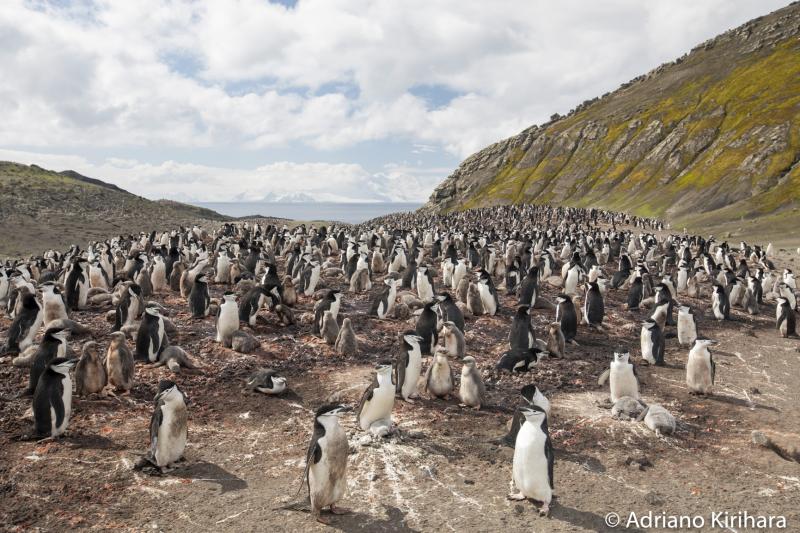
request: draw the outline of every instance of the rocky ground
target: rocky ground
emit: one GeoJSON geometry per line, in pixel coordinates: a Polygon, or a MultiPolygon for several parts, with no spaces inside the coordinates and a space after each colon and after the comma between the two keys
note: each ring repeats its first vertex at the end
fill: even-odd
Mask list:
{"type": "MultiPolygon", "coordinates": [[[[353,416],[342,420],[351,440],[346,506],[352,514],[333,517],[331,528],[348,531],[605,531],[607,513],[617,512],[625,523],[630,512],[703,516],[708,524],[711,511],[787,516],[789,530],[800,526],[800,465],[751,443],[751,430],[798,431],[800,341],[779,339],[774,329],[774,306],[768,304],[756,318],[735,309],[731,323],[712,320],[706,299],[679,298],[697,308],[700,332],[721,342],[714,351],[717,363],[716,393],[707,399],[689,396],[684,382],[687,351],[673,338],[667,339],[667,368],[640,367],[644,401],[664,404],[680,421],[676,435],[661,439],[640,423],[615,421],[603,404],[609,393],[596,383],[617,346],[628,346],[637,357],[640,315],[624,310],[625,292],[611,291],[606,300],[608,333],[580,328],[577,347],[569,345],[565,359],[546,359],[530,374],[514,377],[490,370],[505,346],[515,300],[504,296],[499,316],[467,318],[467,349],[484,371],[490,405],[480,411],[460,408],[457,401],[423,400],[395,405],[394,416],[399,431],[392,437],[364,446],[353,416]],[[555,484],[557,497],[550,518],[540,518],[533,504],[507,501],[513,450],[494,442],[504,434],[521,385],[536,382],[553,403],[550,430],[556,453],[555,484]]],[[[171,293],[154,298],[168,307],[180,334],[172,341],[184,347],[202,367],[201,373],[173,377],[189,398],[190,428],[185,463],[167,476],[155,477],[130,469],[148,443],[148,427],[157,380],[172,377],[168,369],[137,367],[137,383],[130,397],[77,399],[67,436],[47,444],[18,440],[32,425],[24,416],[31,402],[13,398],[26,384],[28,370],[0,364],[0,529],[15,531],[83,528],[164,531],[314,531],[326,529],[306,513],[274,509],[297,497],[312,426],[312,410],[329,397],[356,404],[377,362],[392,355],[397,332],[413,326],[407,322],[366,317],[370,296],[346,294],[340,315],[352,319],[361,346],[358,356],[344,359],[310,333],[310,326],[280,327],[272,314],[255,329],[264,349],[255,355],[240,355],[213,342],[214,319],[191,320],[185,300],[171,293]],[[242,391],[245,378],[260,365],[276,368],[288,377],[291,393],[277,398],[242,391]]],[[[74,348],[91,338],[105,346],[111,327],[99,309],[75,313],[73,318],[92,326],[92,337],[74,338],[74,348]]],[[[551,311],[537,310],[533,319],[539,334],[554,317],[551,311]]],[[[324,279],[327,286],[345,288],[341,277],[324,279]]],[[[313,301],[303,298],[297,312],[312,310],[313,301]]],[[[793,266],[788,252],[777,259],[779,264],[793,266]]],[[[543,296],[552,300],[558,289],[546,287],[543,296]]],[[[0,338],[10,321],[0,317],[0,338]]],[[[212,296],[219,296],[226,287],[212,286],[212,296]]]]}

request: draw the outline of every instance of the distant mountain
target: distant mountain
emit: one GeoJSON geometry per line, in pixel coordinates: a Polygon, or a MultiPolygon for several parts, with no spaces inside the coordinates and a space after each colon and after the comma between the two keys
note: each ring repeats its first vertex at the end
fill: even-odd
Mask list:
{"type": "Polygon", "coordinates": [[[494,144],[468,157],[433,193],[425,209],[440,211],[510,203],[531,202],[578,206],[596,206],[667,219],[679,227],[781,238],[794,235],[800,225],[800,18],[800,4],[795,4],[754,20],[703,43],[684,56],[622,85],[619,89],[583,103],[565,117],[554,115],[551,121],[494,144]]]}
{"type": "Polygon", "coordinates": [[[64,249],[74,243],[83,246],[90,240],[104,239],[123,233],[158,230],[197,223],[227,220],[229,218],[211,210],[167,200],[152,201],[132,194],[114,185],[70,171],[58,172],[11,162],[0,162],[0,257],[13,257],[38,253],[48,248],[64,249]]]}
{"type": "Polygon", "coordinates": [[[290,193],[279,195],[271,192],[263,197],[262,201],[276,203],[317,203],[316,199],[310,195],[302,192],[290,193]]]}

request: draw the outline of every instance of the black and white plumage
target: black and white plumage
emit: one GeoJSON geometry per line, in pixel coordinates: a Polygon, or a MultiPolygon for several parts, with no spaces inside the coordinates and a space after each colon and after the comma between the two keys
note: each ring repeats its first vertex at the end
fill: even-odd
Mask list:
{"type": "Polygon", "coordinates": [[[690,351],[688,357],[686,365],[686,381],[690,394],[711,394],[715,379],[715,372],[716,366],[709,348],[715,341],[704,339],[698,339],[690,351]]]}
{"type": "Polygon", "coordinates": [[[509,340],[511,351],[522,350],[527,350],[536,346],[536,337],[529,311],[531,309],[526,305],[519,305],[512,321],[511,328],[509,334],[509,340]]]}
{"type": "Polygon", "coordinates": [[[526,372],[532,369],[538,361],[541,355],[541,351],[537,346],[529,349],[509,350],[502,354],[496,366],[497,369],[512,372],[526,372]]]}
{"type": "Polygon", "coordinates": [[[66,353],[68,330],[52,328],[46,331],[34,356],[29,374],[29,381],[26,395],[34,394],[40,377],[45,371],[53,360],[66,357],[66,353]]]}
{"type": "Polygon", "coordinates": [[[159,360],[160,353],[170,344],[165,329],[164,320],[157,307],[149,306],[145,310],[142,320],[137,331],[135,347],[135,358],[136,360],[154,363],[159,360]]]}
{"type": "Polygon", "coordinates": [[[519,288],[519,296],[518,301],[519,305],[526,305],[533,308],[536,302],[538,290],[538,267],[532,266],[527,272],[525,277],[522,281],[519,288]]]}
{"type": "Polygon", "coordinates": [[[397,292],[397,280],[387,277],[384,281],[385,287],[374,296],[371,303],[370,312],[371,315],[376,316],[382,319],[386,318],[390,315],[394,308],[397,292]]]}
{"type": "Polygon", "coordinates": [[[208,280],[205,273],[200,273],[195,277],[189,297],[189,306],[193,318],[203,318],[209,314],[210,304],[210,296],[208,286],[208,280]]]}
{"type": "Polygon", "coordinates": [[[438,308],[441,314],[443,322],[451,322],[463,333],[465,330],[465,322],[463,313],[456,304],[451,295],[447,292],[443,292],[437,296],[438,302],[438,308]]]}
{"type": "Polygon", "coordinates": [[[132,325],[137,318],[143,306],[143,302],[141,292],[141,287],[135,283],[131,283],[123,292],[115,310],[115,322],[113,331],[120,331],[122,327],[132,325]]]}
{"type": "Polygon", "coordinates": [[[286,390],[286,378],[278,375],[277,371],[270,369],[259,369],[247,380],[247,388],[252,391],[259,392],[269,395],[278,395],[282,393],[286,390]]]}
{"type": "Polygon", "coordinates": [[[35,336],[43,322],[43,311],[35,296],[31,293],[26,293],[22,296],[20,311],[16,314],[7,334],[7,341],[1,353],[19,353],[32,345],[35,336]]]}
{"type": "Polygon", "coordinates": [[[340,306],[341,294],[338,290],[328,290],[320,302],[316,305],[315,314],[312,331],[315,335],[320,335],[322,330],[324,316],[326,311],[330,311],[333,319],[336,320],[340,306]]]}
{"type": "Polygon", "coordinates": [[[513,484],[517,491],[509,495],[509,499],[516,500],[530,499],[541,502],[540,515],[548,515],[554,487],[554,451],[549,434],[546,414],[541,410],[530,408],[522,408],[521,411],[525,418],[525,422],[520,429],[515,442],[512,475],[513,484]]]}
{"type": "Polygon", "coordinates": [[[63,434],[68,426],[72,409],[72,381],[69,373],[78,360],[73,359],[59,358],[51,360],[38,381],[33,398],[34,427],[36,434],[40,436],[57,437],[63,434]]]}
{"type": "Polygon", "coordinates": [[[780,335],[780,336],[784,338],[797,336],[796,325],[796,319],[795,312],[792,308],[788,299],[784,297],[779,297],[777,300],[776,311],[776,328],[780,335]]]}
{"type": "Polygon", "coordinates": [[[730,305],[727,293],[724,287],[718,284],[714,284],[712,295],[712,310],[714,315],[717,320],[730,320],[730,305]]]}
{"type": "Polygon", "coordinates": [[[566,294],[559,294],[556,298],[556,322],[559,323],[566,342],[573,342],[577,333],[578,320],[576,308],[570,296],[566,294]]]}
{"type": "Polygon", "coordinates": [[[391,432],[391,413],[394,405],[395,393],[395,387],[392,381],[392,364],[379,364],[372,381],[367,387],[362,395],[357,412],[357,423],[363,431],[368,431],[375,436],[385,436],[391,432]]]}
{"type": "Polygon", "coordinates": [[[420,346],[422,338],[413,331],[407,331],[401,337],[400,347],[394,364],[396,392],[406,401],[411,401],[418,396],[418,381],[421,374],[422,364],[422,356],[420,346]]]}
{"type": "Polygon", "coordinates": [[[597,282],[589,282],[587,286],[584,305],[584,320],[587,325],[594,326],[601,326],[605,315],[604,301],[597,282]]]}
{"type": "Polygon", "coordinates": [[[308,488],[312,514],[317,521],[328,522],[320,517],[320,512],[328,506],[333,514],[342,512],[335,507],[345,494],[347,483],[346,471],[349,448],[346,433],[339,423],[339,418],[350,409],[338,404],[325,404],[315,411],[313,433],[306,456],[306,465],[304,475],[308,488]]]}
{"type": "Polygon", "coordinates": [[[159,390],[154,399],[155,404],[150,423],[150,446],[144,460],[164,472],[183,456],[188,436],[188,411],[186,405],[186,398],[174,382],[167,380],[162,380],[159,384],[159,390]]]}
{"type": "Polygon", "coordinates": [[[421,337],[420,347],[423,355],[430,355],[438,342],[438,318],[436,312],[432,309],[436,302],[429,302],[425,304],[421,313],[417,320],[415,329],[418,336],[421,337]]]}
{"type": "Polygon", "coordinates": [[[651,364],[659,366],[664,366],[664,350],[665,346],[663,333],[657,322],[650,317],[642,323],[641,336],[640,334],[642,356],[644,360],[651,364]]]}

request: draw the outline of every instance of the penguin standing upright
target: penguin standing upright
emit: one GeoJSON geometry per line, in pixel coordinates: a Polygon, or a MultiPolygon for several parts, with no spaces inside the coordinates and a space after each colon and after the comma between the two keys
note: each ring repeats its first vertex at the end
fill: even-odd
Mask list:
{"type": "Polygon", "coordinates": [[[233,333],[239,329],[239,313],[238,304],[235,298],[235,293],[229,291],[224,293],[222,304],[219,306],[216,323],[216,342],[222,343],[224,347],[231,348],[232,338],[233,333]]]}
{"type": "Polygon", "coordinates": [[[695,317],[690,307],[686,306],[681,306],[678,311],[677,330],[677,335],[679,343],[683,346],[692,346],[697,338],[697,327],[695,317]]]}
{"type": "MultiPolygon", "coordinates": [[[[635,399],[639,399],[639,384],[634,365],[629,360],[629,352],[614,352],[614,359],[610,364],[610,369],[603,374],[608,376],[611,401],[615,402],[624,396],[628,396],[635,399]]],[[[600,380],[601,384],[605,379],[601,376],[600,380]]]]}
{"type": "Polygon", "coordinates": [[[155,405],[150,424],[150,447],[144,460],[155,466],[163,473],[174,463],[182,457],[187,442],[188,424],[188,413],[184,395],[173,381],[163,380],[159,384],[159,390],[154,399],[155,405]]]}
{"type": "Polygon", "coordinates": [[[442,348],[437,348],[435,352],[433,360],[426,373],[425,380],[425,389],[431,396],[448,399],[453,390],[455,381],[446,350],[442,348]]]}
{"type": "Polygon", "coordinates": [[[521,409],[524,408],[534,408],[543,411],[549,419],[550,413],[550,401],[543,395],[535,384],[529,384],[522,387],[520,391],[524,404],[522,407],[515,409],[510,425],[509,431],[506,436],[501,439],[501,443],[513,448],[515,445],[517,436],[521,427],[525,422],[525,417],[521,409]]]}
{"type": "Polygon", "coordinates": [[[67,306],[71,309],[86,309],[88,297],[88,292],[90,285],[88,274],[88,266],[86,260],[82,258],[78,258],[72,265],[66,279],[65,288],[65,293],[67,306]]]}
{"type": "Polygon", "coordinates": [[[328,345],[334,345],[338,336],[340,328],[336,319],[330,310],[324,312],[321,329],[320,330],[320,336],[328,345]]]}
{"type": "Polygon", "coordinates": [[[40,436],[57,437],[63,434],[67,428],[71,414],[72,398],[72,382],[69,373],[77,361],[73,359],[59,357],[49,361],[36,386],[33,398],[34,431],[40,436]]]}
{"type": "Polygon", "coordinates": [[[643,284],[641,276],[637,274],[630,285],[628,293],[627,304],[627,308],[630,310],[638,310],[643,300],[643,284]]]}
{"type": "Polygon", "coordinates": [[[509,341],[511,350],[526,350],[532,348],[536,345],[536,337],[529,312],[530,308],[526,305],[520,305],[514,317],[509,334],[509,341]]]}
{"type": "Polygon", "coordinates": [[[438,307],[441,313],[442,320],[452,322],[461,332],[465,332],[465,322],[463,313],[452,298],[449,293],[445,292],[437,296],[439,302],[438,307]]]}
{"type": "Polygon", "coordinates": [[[21,353],[31,346],[38,331],[43,322],[44,313],[34,295],[30,293],[25,293],[21,299],[21,306],[19,311],[16,315],[8,331],[7,340],[5,345],[0,353],[21,353]]]}
{"type": "Polygon", "coordinates": [[[794,312],[788,299],[784,297],[777,297],[776,314],[776,328],[780,335],[780,336],[784,338],[797,336],[796,327],[796,317],[794,312]]]}
{"type": "Polygon", "coordinates": [[[708,347],[716,342],[703,339],[698,339],[689,353],[686,365],[686,381],[690,394],[711,394],[713,385],[715,380],[715,369],[716,365],[712,355],[708,347]]]}
{"type": "Polygon", "coordinates": [[[559,323],[566,342],[575,343],[575,337],[577,333],[578,320],[576,308],[570,296],[566,294],[559,294],[556,298],[557,305],[556,310],[556,322],[559,323]]]}
{"type": "Polygon", "coordinates": [[[161,353],[169,344],[164,325],[164,320],[155,306],[150,306],[145,309],[145,313],[137,331],[136,342],[135,359],[142,361],[153,363],[157,362],[161,353]]]}
{"type": "Polygon", "coordinates": [[[432,300],[434,296],[434,283],[431,271],[427,265],[421,265],[417,267],[416,284],[417,292],[419,297],[422,302],[427,302],[432,300]]]}
{"type": "Polygon", "coordinates": [[[392,364],[379,364],[371,384],[365,390],[360,401],[357,413],[357,422],[362,431],[369,431],[373,436],[380,437],[387,435],[391,432],[391,415],[394,404],[395,394],[395,387],[392,382],[392,364]]]}
{"type": "Polygon", "coordinates": [[[138,316],[141,311],[143,305],[143,301],[141,295],[141,288],[135,284],[131,284],[124,290],[115,310],[115,322],[113,331],[120,331],[123,327],[133,325],[138,316]]]}
{"type": "Polygon", "coordinates": [[[315,412],[313,433],[307,454],[304,477],[308,485],[312,516],[319,522],[327,524],[328,520],[321,517],[322,508],[329,507],[332,514],[340,514],[348,511],[335,507],[344,495],[347,487],[346,469],[349,450],[347,435],[339,423],[339,418],[349,409],[337,404],[325,404],[315,412]]]}
{"type": "Polygon", "coordinates": [[[315,316],[312,328],[312,333],[319,336],[322,329],[324,316],[326,311],[330,311],[333,318],[337,318],[339,309],[341,304],[341,293],[337,290],[328,290],[315,308],[315,316]]]}
{"type": "Polygon", "coordinates": [[[476,366],[475,358],[468,356],[463,359],[463,364],[459,392],[459,396],[462,404],[480,410],[481,406],[486,404],[486,390],[481,375],[476,366]]]}
{"type": "Polygon", "coordinates": [[[335,340],[335,349],[338,354],[349,357],[356,356],[358,349],[358,341],[350,318],[344,318],[342,325],[335,340]]]}
{"type": "Polygon", "coordinates": [[[438,325],[437,327],[438,318],[436,313],[432,308],[436,302],[427,302],[416,322],[416,334],[421,337],[420,347],[423,355],[430,355],[438,342],[438,325]]]}
{"type": "Polygon", "coordinates": [[[210,298],[207,280],[205,273],[200,272],[195,277],[189,297],[189,302],[192,318],[203,318],[209,314],[210,306],[210,298]]]}
{"type": "Polygon", "coordinates": [[[109,385],[113,388],[114,392],[129,393],[133,386],[134,374],[134,363],[133,356],[127,345],[125,334],[121,332],[113,332],[110,336],[111,339],[106,352],[106,372],[109,385]]]}
{"type": "Polygon", "coordinates": [[[519,288],[519,296],[518,301],[519,305],[526,305],[532,308],[535,306],[538,290],[538,267],[532,266],[528,271],[519,288]]]}
{"type": "Polygon", "coordinates": [[[528,407],[520,409],[525,419],[517,435],[514,448],[512,479],[513,485],[518,492],[509,494],[509,500],[520,500],[531,499],[542,503],[539,513],[544,516],[548,515],[552,499],[554,486],[553,474],[554,470],[554,452],[548,429],[547,416],[544,412],[538,409],[528,407]]]}
{"type": "Polygon", "coordinates": [[[49,365],[54,359],[66,357],[66,349],[68,330],[51,328],[52,329],[46,330],[33,359],[29,374],[29,380],[28,387],[25,394],[30,395],[34,393],[41,375],[45,372],[49,365]]]}
{"type": "Polygon", "coordinates": [[[604,301],[597,282],[590,282],[587,287],[584,305],[584,320],[587,325],[599,328],[602,324],[605,314],[604,301]]]}
{"type": "Polygon", "coordinates": [[[68,316],[65,303],[61,293],[52,281],[41,284],[42,294],[42,302],[44,310],[43,324],[46,330],[52,322],[68,319],[68,316]]]}
{"type": "Polygon", "coordinates": [[[406,402],[412,402],[414,398],[418,398],[418,382],[421,374],[422,362],[422,356],[420,346],[422,338],[413,331],[407,331],[402,336],[400,349],[395,361],[395,379],[396,391],[406,402]]]}
{"type": "Polygon", "coordinates": [[[370,314],[379,318],[384,319],[388,316],[390,316],[394,308],[397,292],[397,280],[390,278],[386,278],[384,281],[385,287],[380,291],[372,301],[370,310],[370,314]]]}
{"type": "Polygon", "coordinates": [[[712,310],[714,315],[717,320],[730,320],[730,305],[725,288],[718,284],[714,284],[712,298],[712,310]]]}
{"type": "Polygon", "coordinates": [[[563,357],[565,354],[565,337],[558,322],[552,322],[548,328],[548,338],[546,348],[551,358],[552,357],[563,357]]]}
{"type": "Polygon", "coordinates": [[[460,359],[464,357],[466,347],[466,343],[464,335],[453,322],[446,321],[442,323],[442,330],[444,341],[444,346],[449,355],[460,359]]]}
{"type": "Polygon", "coordinates": [[[75,377],[76,393],[80,396],[86,396],[99,393],[104,389],[107,383],[107,374],[100,353],[99,347],[95,341],[90,341],[84,344],[82,351],[82,355],[75,369],[75,377]]]}
{"type": "Polygon", "coordinates": [[[651,318],[647,318],[642,324],[641,335],[641,342],[642,358],[650,364],[661,366],[665,366],[664,357],[664,338],[661,329],[656,321],[651,318]]]}

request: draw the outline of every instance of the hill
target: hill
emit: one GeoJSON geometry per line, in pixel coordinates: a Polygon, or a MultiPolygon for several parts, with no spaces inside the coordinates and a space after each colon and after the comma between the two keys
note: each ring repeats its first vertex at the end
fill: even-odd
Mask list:
{"type": "Polygon", "coordinates": [[[722,231],[779,240],[800,223],[800,43],[800,4],[795,3],[771,14],[751,21],[697,46],[689,54],[622,85],[618,90],[583,103],[565,117],[553,116],[549,122],[492,145],[467,158],[434,192],[425,208],[437,211],[519,202],[550,203],[577,206],[597,206],[665,219],[680,227],[708,231],[722,231]]]}
{"type": "Polygon", "coordinates": [[[29,166],[10,162],[0,162],[0,219],[2,227],[0,234],[0,257],[28,255],[49,248],[63,249],[74,243],[84,246],[90,240],[105,239],[117,234],[152,230],[207,221],[220,221],[228,218],[211,210],[166,200],[152,201],[132,194],[114,185],[70,171],[56,172],[33,165],[29,166]]]}

